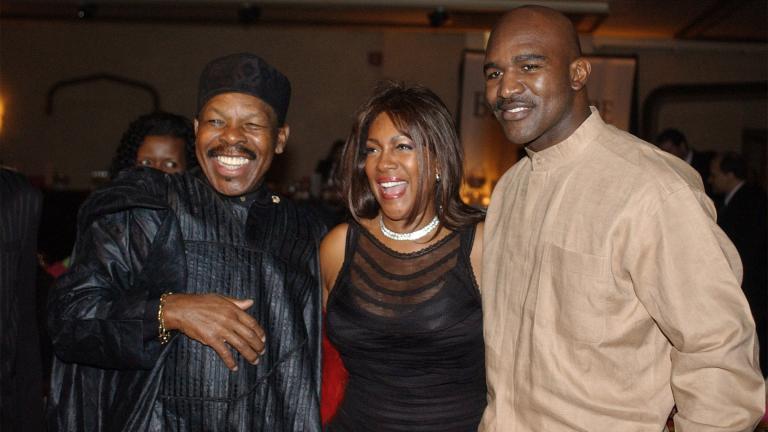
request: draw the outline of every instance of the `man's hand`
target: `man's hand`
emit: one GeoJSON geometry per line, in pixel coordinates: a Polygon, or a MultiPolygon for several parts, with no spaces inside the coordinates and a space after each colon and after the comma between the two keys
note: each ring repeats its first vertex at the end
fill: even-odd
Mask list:
{"type": "Polygon", "coordinates": [[[265,347],[265,333],[256,320],[244,311],[253,305],[253,301],[249,299],[239,299],[213,294],[173,294],[166,297],[163,308],[163,318],[165,326],[168,330],[177,330],[189,337],[211,347],[220,357],[231,371],[237,371],[237,366],[228,345],[235,349],[248,361],[253,364],[258,363],[259,356],[263,354],[265,347]]]}

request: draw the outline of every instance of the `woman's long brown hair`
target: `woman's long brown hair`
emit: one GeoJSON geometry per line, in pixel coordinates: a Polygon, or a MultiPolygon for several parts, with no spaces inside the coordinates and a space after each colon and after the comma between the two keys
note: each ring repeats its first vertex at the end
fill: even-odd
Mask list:
{"type": "Polygon", "coordinates": [[[438,171],[441,180],[435,184],[433,195],[436,213],[442,225],[452,230],[481,221],[484,217],[484,211],[466,205],[461,201],[459,192],[463,176],[463,150],[456,133],[455,125],[448,109],[435,93],[423,86],[408,87],[399,82],[387,81],[378,85],[372,97],[361,107],[356,116],[356,121],[346,142],[342,155],[339,179],[349,210],[355,219],[377,217],[379,206],[371,190],[365,173],[366,145],[369,129],[374,120],[382,113],[388,115],[396,128],[414,142],[419,161],[419,183],[414,205],[407,218],[407,224],[413,223],[430,200],[428,186],[438,171]]]}

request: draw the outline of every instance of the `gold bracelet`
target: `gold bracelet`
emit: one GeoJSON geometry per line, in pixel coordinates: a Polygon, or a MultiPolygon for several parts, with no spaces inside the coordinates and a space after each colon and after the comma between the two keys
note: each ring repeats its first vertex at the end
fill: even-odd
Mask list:
{"type": "Polygon", "coordinates": [[[161,345],[166,344],[170,339],[171,333],[165,326],[163,315],[163,309],[165,301],[168,296],[174,294],[171,292],[166,292],[161,295],[159,302],[158,312],[157,316],[158,320],[158,329],[159,333],[158,337],[161,345]]]}

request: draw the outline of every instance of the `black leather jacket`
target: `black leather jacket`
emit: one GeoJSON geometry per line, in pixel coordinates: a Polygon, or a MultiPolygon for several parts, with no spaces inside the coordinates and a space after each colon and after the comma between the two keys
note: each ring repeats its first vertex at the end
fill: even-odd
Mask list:
{"type": "Polygon", "coordinates": [[[78,238],[70,271],[59,279],[49,299],[49,325],[56,354],[49,403],[48,428],[53,431],[320,431],[319,390],[321,296],[316,248],[323,231],[311,215],[288,200],[277,197],[262,186],[244,202],[217,194],[199,172],[170,176],[151,170],[141,169],[125,173],[107,187],[94,193],[82,207],[78,220],[78,238]],[[212,349],[182,335],[177,335],[164,347],[157,340],[157,306],[160,295],[165,292],[214,293],[255,300],[249,311],[268,334],[266,352],[256,367],[235,354],[239,371],[230,372],[212,349]]]}

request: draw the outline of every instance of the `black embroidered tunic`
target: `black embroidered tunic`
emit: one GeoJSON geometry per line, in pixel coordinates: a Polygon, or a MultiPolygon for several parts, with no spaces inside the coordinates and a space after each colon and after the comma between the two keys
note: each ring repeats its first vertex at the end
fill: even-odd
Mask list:
{"type": "Polygon", "coordinates": [[[58,281],[51,297],[49,323],[56,353],[49,406],[49,428],[54,431],[319,431],[319,402],[320,294],[316,251],[322,229],[307,212],[286,199],[279,199],[263,186],[242,200],[218,195],[199,172],[168,176],[151,170],[133,170],[90,197],[79,214],[79,232],[71,270],[58,281]],[[255,300],[249,311],[268,334],[266,352],[257,366],[251,365],[233,349],[239,370],[231,373],[213,350],[183,335],[176,335],[166,347],[158,344],[156,312],[159,296],[166,291],[189,293],[213,293],[255,300]]]}

